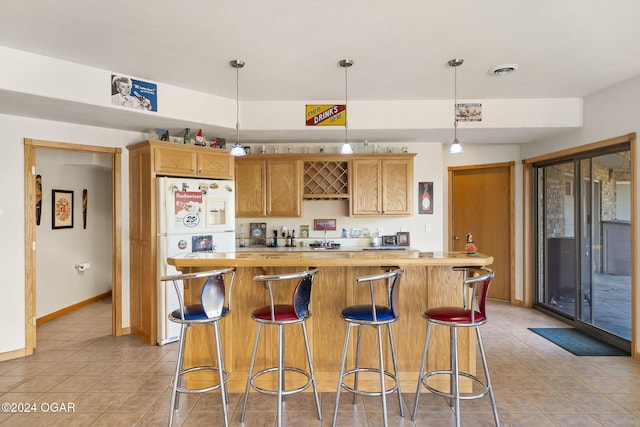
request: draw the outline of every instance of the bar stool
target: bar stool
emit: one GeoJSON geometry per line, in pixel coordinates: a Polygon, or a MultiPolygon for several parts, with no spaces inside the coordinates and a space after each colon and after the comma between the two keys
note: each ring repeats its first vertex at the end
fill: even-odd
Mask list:
{"type": "Polygon", "coordinates": [[[252,319],[258,322],[253,351],[251,359],[241,416],[241,422],[244,422],[246,409],[250,388],[267,395],[277,396],[277,424],[281,427],[282,419],[282,405],[286,396],[304,391],[312,384],[316,403],[318,418],[322,420],[320,404],[305,322],[311,315],[309,308],[313,280],[318,268],[311,268],[306,271],[273,275],[260,275],[253,278],[255,282],[266,284],[269,295],[270,304],[257,309],[252,312],[252,319]],[[309,366],[308,371],[297,367],[285,366],[284,353],[285,349],[284,340],[284,326],[300,324],[302,329],[307,360],[309,366]],[[264,369],[254,374],[254,368],[259,341],[263,325],[276,325],[278,330],[278,361],[277,366],[264,369]],[[290,304],[278,304],[274,299],[273,285],[283,282],[297,281],[290,304]],[[256,384],[256,380],[263,375],[277,371],[278,381],[276,390],[272,390],[261,387],[256,384]],[[306,377],[306,383],[296,388],[286,389],[285,378],[285,372],[293,372],[306,377]]]}
{"type": "Polygon", "coordinates": [[[391,325],[399,318],[397,311],[396,313],[399,281],[404,269],[395,269],[384,273],[357,277],[356,283],[369,283],[370,304],[350,306],[343,309],[341,314],[347,325],[338,384],[333,421],[333,426],[336,425],[341,390],[342,388],[353,394],[353,404],[357,404],[357,395],[368,396],[381,396],[383,413],[384,425],[387,426],[387,414],[386,395],[397,391],[401,416],[404,417],[404,408],[399,380],[396,354],[391,325]],[[362,326],[371,326],[376,329],[378,341],[378,347],[379,367],[360,367],[360,349],[362,326]],[[366,391],[358,389],[358,378],[360,372],[374,372],[380,374],[380,391],[366,391]],[[352,327],[357,327],[357,336],[355,360],[355,367],[345,372],[345,367],[351,330],[352,327]],[[385,370],[381,325],[387,325],[388,337],[390,345],[394,373],[385,370]],[[377,305],[374,291],[376,283],[385,283],[387,305],[377,305]],[[345,378],[354,375],[353,388],[345,383],[345,378]],[[385,383],[387,377],[394,381],[394,385],[388,388],[385,383]]]}
{"type": "Polygon", "coordinates": [[[220,389],[225,426],[228,426],[227,405],[229,401],[226,386],[229,374],[225,369],[220,337],[219,321],[231,313],[231,291],[235,278],[235,267],[217,270],[165,276],[160,279],[164,282],[172,281],[178,297],[179,307],[168,315],[170,321],[180,324],[178,355],[176,363],[175,374],[171,381],[172,392],[169,425],[173,424],[174,414],[179,405],[179,393],[191,394],[196,393],[204,393],[220,389]],[[213,327],[216,350],[217,366],[210,365],[184,368],[184,356],[187,331],[190,326],[205,324],[213,327]],[[218,375],[218,383],[213,385],[199,388],[188,388],[184,386],[184,375],[200,371],[216,371],[218,375]],[[190,287],[197,283],[201,286],[199,303],[185,306],[184,292],[180,283],[190,287]],[[227,303],[225,307],[225,280],[226,276],[231,277],[228,281],[228,291],[227,303]]]}
{"type": "MultiPolygon", "coordinates": [[[[428,325],[418,382],[412,418],[415,422],[422,385],[431,392],[450,399],[450,403],[455,412],[456,426],[460,427],[460,400],[468,400],[481,398],[489,394],[496,426],[500,425],[496,404],[479,327],[487,322],[486,303],[489,287],[495,272],[487,268],[469,267],[453,267],[454,270],[463,272],[462,300],[462,306],[449,307],[434,307],[423,312],[423,317],[428,321],[428,325]],[[460,371],[458,363],[458,328],[474,328],[484,370],[485,382],[479,377],[468,372],[460,371]],[[450,328],[450,369],[432,371],[425,374],[428,350],[433,324],[445,326],[450,328]],[[438,389],[428,383],[429,377],[442,375],[449,376],[450,392],[438,389]],[[481,392],[461,394],[460,389],[460,376],[470,379],[472,384],[480,384],[481,392]],[[470,293],[470,301],[468,305],[468,297],[470,293]]],[[[475,365],[475,360],[470,362],[475,365]]]]}

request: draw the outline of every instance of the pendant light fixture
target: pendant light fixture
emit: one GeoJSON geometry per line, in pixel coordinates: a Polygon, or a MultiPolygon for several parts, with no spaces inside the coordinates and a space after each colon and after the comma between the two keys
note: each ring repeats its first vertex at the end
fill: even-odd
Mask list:
{"type": "Polygon", "coordinates": [[[353,65],[353,60],[348,59],[344,59],[339,61],[339,65],[344,68],[345,72],[345,132],[345,136],[343,144],[340,151],[340,154],[353,154],[354,152],[348,139],[348,127],[347,114],[348,92],[348,83],[347,72],[348,68],[353,65]]]}
{"type": "Polygon", "coordinates": [[[452,59],[447,62],[450,67],[454,67],[454,139],[449,149],[449,153],[452,154],[462,153],[463,149],[460,143],[457,138],[457,116],[456,112],[457,108],[457,67],[463,64],[464,59],[452,59]]]}
{"type": "Polygon", "coordinates": [[[230,154],[234,156],[243,156],[247,154],[244,148],[240,143],[240,133],[239,110],[239,69],[245,66],[244,61],[240,60],[231,60],[230,65],[236,69],[236,115],[237,119],[236,124],[236,142],[233,147],[230,151],[230,154]]]}

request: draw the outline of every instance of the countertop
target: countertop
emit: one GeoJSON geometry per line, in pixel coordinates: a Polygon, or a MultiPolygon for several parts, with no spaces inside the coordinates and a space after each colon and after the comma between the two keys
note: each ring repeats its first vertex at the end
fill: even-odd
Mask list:
{"type": "Polygon", "coordinates": [[[272,251],[241,251],[234,253],[195,253],[180,257],[168,257],[168,263],[179,267],[271,267],[346,266],[376,266],[387,265],[404,267],[405,266],[485,266],[493,263],[493,257],[479,253],[469,257],[466,252],[435,252],[403,251],[362,251],[334,250],[315,251],[311,250],[301,251],[296,248],[272,248],[272,251]]]}
{"type": "Polygon", "coordinates": [[[298,246],[294,247],[277,247],[257,246],[240,248],[236,248],[237,253],[274,253],[305,252],[316,252],[320,251],[327,252],[347,252],[390,251],[397,251],[404,252],[411,251],[416,252],[420,250],[412,247],[398,246],[379,246],[375,247],[369,246],[346,246],[342,244],[338,249],[329,249],[325,247],[298,246]]]}

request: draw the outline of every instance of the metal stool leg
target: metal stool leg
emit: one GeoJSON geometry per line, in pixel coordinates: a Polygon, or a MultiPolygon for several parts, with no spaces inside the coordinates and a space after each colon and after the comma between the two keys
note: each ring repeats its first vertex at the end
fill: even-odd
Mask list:
{"type": "Polygon", "coordinates": [[[451,383],[452,388],[451,391],[453,397],[452,402],[454,407],[456,423],[456,427],[460,427],[461,423],[460,416],[460,406],[459,364],[457,348],[458,348],[458,335],[456,327],[450,327],[451,355],[451,372],[452,370],[451,383]]]}
{"type": "Polygon", "coordinates": [[[343,350],[340,371],[338,379],[338,385],[336,395],[336,399],[333,419],[332,426],[335,427],[337,419],[338,410],[339,406],[340,396],[345,368],[348,346],[350,336],[351,324],[347,322],[347,326],[343,350]]]}
{"type": "Polygon", "coordinates": [[[396,391],[398,396],[401,417],[404,417],[404,406],[399,379],[399,371],[398,367],[395,347],[391,325],[392,324],[387,324],[387,326],[392,355],[392,360],[394,368],[394,373],[397,384],[396,383],[397,389],[396,391]]]}
{"type": "Polygon", "coordinates": [[[431,334],[433,324],[429,321],[428,324],[426,336],[423,353],[420,371],[419,374],[414,406],[412,417],[412,420],[415,421],[417,416],[417,411],[421,390],[423,385],[422,383],[425,372],[427,359],[428,350],[431,334]]]}
{"type": "Polygon", "coordinates": [[[278,427],[281,427],[282,423],[282,405],[283,399],[284,377],[284,354],[283,343],[284,325],[278,325],[278,377],[277,400],[277,423],[278,427]]]}
{"type": "Polygon", "coordinates": [[[378,340],[378,347],[380,362],[380,372],[381,394],[382,400],[383,416],[384,426],[387,427],[387,414],[386,395],[384,363],[384,357],[382,343],[382,333],[380,328],[380,324],[375,326],[377,332],[378,340]]]}
{"type": "Polygon", "coordinates": [[[482,340],[479,328],[475,327],[477,340],[479,347],[484,370],[485,376],[487,383],[487,390],[488,390],[493,412],[494,419],[496,426],[500,426],[499,416],[498,415],[497,406],[494,395],[491,381],[488,368],[486,357],[482,340]]]}
{"type": "Polygon", "coordinates": [[[171,382],[172,390],[171,404],[170,409],[169,422],[169,426],[172,426],[175,411],[177,411],[179,404],[179,397],[178,388],[182,387],[182,374],[184,359],[184,350],[186,338],[186,332],[187,326],[183,324],[181,326],[179,341],[177,361],[176,362],[175,374],[171,382]]]}
{"type": "Polygon", "coordinates": [[[220,331],[218,322],[214,322],[213,325],[215,337],[216,347],[216,354],[217,360],[222,404],[223,413],[225,426],[228,426],[228,412],[227,408],[228,400],[227,390],[225,382],[223,366],[224,366],[222,350],[221,342],[220,337],[220,331]]]}
{"type": "Polygon", "coordinates": [[[317,408],[318,416],[319,419],[322,420],[322,417],[320,403],[317,387],[316,379],[312,361],[310,349],[308,341],[308,337],[305,323],[303,322],[301,323],[304,339],[307,356],[311,378],[313,390],[317,408]]]}
{"type": "MultiPolygon", "coordinates": [[[[360,364],[360,353],[361,335],[362,325],[357,325],[357,331],[356,354],[355,364],[354,383],[354,389],[358,391],[358,387],[359,371],[358,371],[360,364]]],[[[353,394],[353,404],[357,406],[357,394],[353,394]]]]}
{"type": "Polygon", "coordinates": [[[258,345],[261,332],[262,324],[258,322],[257,328],[251,360],[248,375],[247,384],[245,389],[245,393],[240,422],[244,422],[247,403],[249,392],[253,374],[258,345]]]}

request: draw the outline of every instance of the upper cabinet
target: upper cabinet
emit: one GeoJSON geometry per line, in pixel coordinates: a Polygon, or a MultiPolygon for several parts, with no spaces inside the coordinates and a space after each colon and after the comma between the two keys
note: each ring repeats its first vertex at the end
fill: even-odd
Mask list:
{"type": "Polygon", "coordinates": [[[249,156],[241,158],[237,158],[235,166],[236,206],[236,217],[300,217],[302,213],[301,203],[302,199],[301,188],[301,164],[299,160],[284,158],[280,156],[262,156],[258,159],[249,156]]]}
{"type": "Polygon", "coordinates": [[[413,155],[393,156],[395,157],[379,156],[363,159],[355,159],[351,161],[350,178],[351,195],[350,200],[350,216],[408,216],[412,215],[413,197],[413,155]]]}
{"type": "Polygon", "coordinates": [[[154,168],[156,173],[184,177],[196,177],[220,179],[233,179],[233,170],[234,161],[232,156],[225,150],[216,149],[204,147],[197,147],[189,145],[182,145],[166,143],[153,144],[154,156],[154,168]]]}

